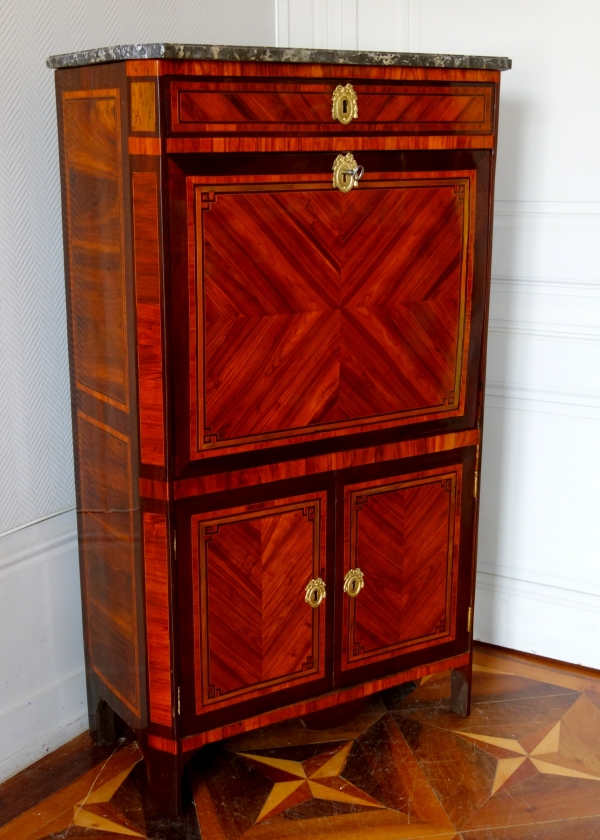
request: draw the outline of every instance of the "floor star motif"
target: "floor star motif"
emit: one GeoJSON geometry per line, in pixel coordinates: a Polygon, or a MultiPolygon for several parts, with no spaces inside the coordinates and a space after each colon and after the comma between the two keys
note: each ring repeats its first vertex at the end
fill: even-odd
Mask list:
{"type": "Polygon", "coordinates": [[[136,765],[137,761],[112,779],[91,792],[74,806],[73,817],[71,825],[91,829],[128,836],[145,838],[145,834],[141,834],[130,820],[123,813],[119,808],[110,802],[112,798],[136,765]]]}
{"type": "Polygon", "coordinates": [[[519,739],[497,737],[485,734],[454,730],[455,734],[474,743],[498,759],[495,775],[492,786],[492,795],[506,788],[539,774],[543,774],[600,781],[600,767],[595,759],[590,755],[588,745],[582,736],[580,722],[585,719],[587,732],[593,718],[597,718],[597,727],[600,728],[600,710],[583,694],[575,702],[561,719],[553,724],[519,739]]]}
{"type": "Polygon", "coordinates": [[[327,800],[353,804],[374,808],[383,808],[384,806],[355,786],[344,779],[341,775],[354,741],[349,741],[341,747],[337,747],[301,762],[250,753],[237,753],[275,783],[256,821],[258,823],[311,799],[327,800]]]}

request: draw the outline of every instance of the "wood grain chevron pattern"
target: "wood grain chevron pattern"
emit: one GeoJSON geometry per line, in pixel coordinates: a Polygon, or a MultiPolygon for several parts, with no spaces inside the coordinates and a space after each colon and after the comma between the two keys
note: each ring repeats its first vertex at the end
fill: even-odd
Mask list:
{"type": "Polygon", "coordinates": [[[419,134],[442,132],[446,134],[491,134],[493,129],[493,85],[467,86],[455,85],[441,93],[435,85],[392,86],[356,84],[355,88],[359,102],[359,115],[348,125],[342,126],[331,117],[331,95],[337,83],[328,81],[297,84],[289,83],[283,88],[280,82],[261,83],[210,81],[175,81],[170,84],[171,103],[170,126],[172,133],[239,132],[242,123],[245,132],[268,133],[309,133],[350,135],[367,131],[388,134],[404,133],[419,134]]]}
{"type": "Polygon", "coordinates": [[[357,566],[365,575],[365,587],[355,599],[344,598],[342,670],[396,656],[401,651],[414,650],[454,638],[456,617],[454,604],[458,570],[458,539],[460,519],[460,500],[461,464],[451,467],[347,486],[344,493],[345,535],[344,573],[357,566]]]}
{"type": "Polygon", "coordinates": [[[196,659],[196,709],[198,714],[207,708],[218,708],[272,691],[289,683],[296,685],[322,677],[324,673],[324,604],[316,610],[304,602],[305,588],[312,578],[325,577],[325,533],[326,493],[316,494],[192,516],[192,525],[196,659]],[[224,608],[229,618],[223,620],[224,608]]]}
{"type": "Polygon", "coordinates": [[[210,448],[361,427],[381,422],[391,424],[462,412],[470,307],[470,281],[467,256],[469,240],[469,180],[460,177],[444,178],[434,175],[392,182],[370,182],[345,197],[323,184],[245,187],[197,188],[198,239],[203,267],[200,317],[205,338],[198,348],[199,364],[198,453],[210,448]]]}

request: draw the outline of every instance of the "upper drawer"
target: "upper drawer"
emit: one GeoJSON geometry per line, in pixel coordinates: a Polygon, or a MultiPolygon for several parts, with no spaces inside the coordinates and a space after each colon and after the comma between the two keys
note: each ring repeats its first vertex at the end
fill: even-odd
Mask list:
{"type": "Polygon", "coordinates": [[[304,83],[264,82],[173,80],[170,86],[170,133],[308,133],[351,134],[369,132],[393,134],[493,134],[494,84],[452,83],[353,84],[357,98],[358,115],[345,125],[332,116],[332,99],[337,83],[329,81],[304,83]]]}

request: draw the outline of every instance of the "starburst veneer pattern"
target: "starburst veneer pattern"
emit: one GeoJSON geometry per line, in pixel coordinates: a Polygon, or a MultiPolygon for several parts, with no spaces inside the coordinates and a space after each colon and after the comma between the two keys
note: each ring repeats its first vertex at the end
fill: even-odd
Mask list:
{"type": "Polygon", "coordinates": [[[244,185],[196,185],[197,242],[202,256],[199,271],[198,411],[203,425],[198,428],[198,448],[212,447],[371,425],[443,413],[456,415],[464,411],[463,374],[466,363],[471,305],[471,279],[467,255],[472,226],[473,173],[409,173],[399,180],[366,181],[351,201],[318,179],[286,186],[254,178],[244,185]],[[268,239],[268,250],[256,245],[268,239]]]}

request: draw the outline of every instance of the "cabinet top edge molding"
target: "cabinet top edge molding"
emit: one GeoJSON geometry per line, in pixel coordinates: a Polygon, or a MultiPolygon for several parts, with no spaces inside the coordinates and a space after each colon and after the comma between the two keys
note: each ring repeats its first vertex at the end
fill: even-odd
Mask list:
{"type": "Polygon", "coordinates": [[[253,62],[361,65],[415,67],[450,69],[472,69],[502,71],[512,68],[512,59],[505,57],[399,52],[383,52],[362,50],[338,50],[217,45],[169,43],[119,45],[50,56],[46,63],[50,69],[61,69],[119,61],[158,59],[174,60],[203,60],[253,62]]]}

